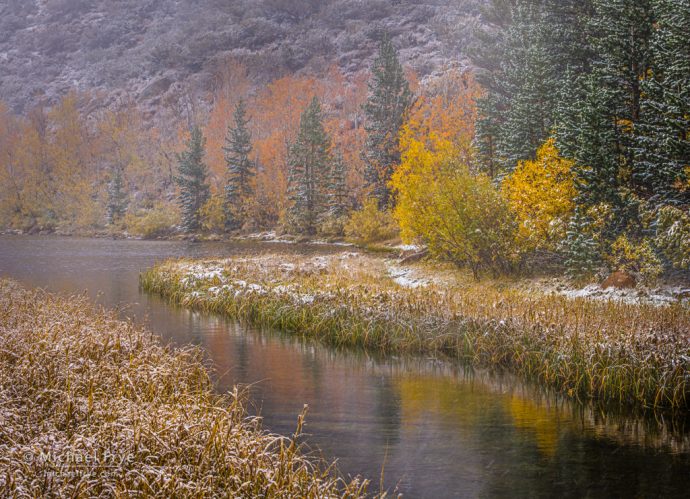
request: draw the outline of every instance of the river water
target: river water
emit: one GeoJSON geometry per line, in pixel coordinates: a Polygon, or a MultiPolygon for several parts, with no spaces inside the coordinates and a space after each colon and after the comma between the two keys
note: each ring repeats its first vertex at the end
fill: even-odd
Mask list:
{"type": "Polygon", "coordinates": [[[226,390],[236,384],[249,385],[256,412],[262,415],[268,430],[286,435],[294,431],[298,412],[308,403],[306,441],[316,453],[329,460],[336,459],[343,474],[363,474],[378,488],[383,475],[384,486],[410,497],[687,497],[690,492],[690,430],[686,422],[656,421],[603,413],[550,395],[508,376],[499,376],[428,358],[381,358],[357,351],[339,351],[274,332],[249,328],[230,320],[173,307],[138,290],[138,274],[156,262],[170,257],[210,257],[249,253],[332,252],[343,250],[337,247],[258,243],[249,244],[126,241],[47,237],[0,236],[0,277],[13,277],[28,286],[44,287],[54,292],[87,293],[96,303],[119,308],[122,314],[146,325],[168,343],[202,345],[215,369],[219,390],[226,390]]]}

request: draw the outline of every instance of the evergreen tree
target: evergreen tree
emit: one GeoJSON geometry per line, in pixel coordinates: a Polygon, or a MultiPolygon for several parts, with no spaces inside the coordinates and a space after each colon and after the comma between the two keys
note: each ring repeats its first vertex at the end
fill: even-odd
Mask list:
{"type": "Polygon", "coordinates": [[[341,217],[347,213],[348,203],[348,196],[346,180],[346,165],[341,151],[337,151],[331,165],[328,183],[328,215],[337,218],[341,217]]]}
{"type": "Polygon", "coordinates": [[[180,189],[178,200],[182,214],[182,227],[184,231],[189,232],[196,230],[200,227],[200,216],[199,212],[210,196],[209,186],[207,182],[207,168],[203,160],[204,154],[205,140],[199,127],[193,127],[190,139],[187,144],[187,150],[177,155],[178,165],[178,175],[174,178],[180,189]]]}
{"type": "Polygon", "coordinates": [[[108,185],[108,199],[106,209],[106,215],[108,224],[111,225],[120,220],[125,214],[128,204],[128,198],[124,188],[122,170],[120,167],[116,167],[113,172],[112,177],[108,185]]]}
{"type": "Polygon", "coordinates": [[[674,204],[690,203],[690,190],[679,188],[688,185],[690,158],[690,49],[690,0],[654,0],[653,4],[656,21],[651,43],[651,74],[642,81],[642,120],[637,129],[637,139],[639,159],[635,170],[636,182],[644,188],[653,204],[669,203],[674,204]]]}
{"type": "Polygon", "coordinates": [[[570,0],[494,0],[483,15],[489,27],[478,35],[482,45],[474,49],[473,57],[478,68],[478,80],[486,90],[486,94],[478,101],[478,117],[475,142],[481,168],[492,177],[512,170],[520,160],[533,159],[537,150],[549,136],[555,124],[566,76],[583,72],[587,66],[588,50],[579,47],[586,47],[580,25],[587,18],[589,2],[570,0]]]}
{"type": "Polygon", "coordinates": [[[288,213],[288,223],[291,229],[301,233],[312,235],[316,233],[316,226],[319,216],[325,212],[327,208],[328,198],[327,194],[329,166],[331,162],[330,151],[331,141],[323,126],[323,115],[321,106],[318,98],[314,97],[301,116],[299,132],[295,141],[289,148],[288,161],[288,198],[290,202],[288,213]]]}
{"type": "Polygon", "coordinates": [[[567,93],[572,96],[569,106],[563,106],[557,129],[558,143],[564,155],[575,160],[574,171],[578,181],[579,205],[592,206],[602,202],[610,205],[616,214],[617,226],[606,231],[613,238],[636,218],[636,198],[645,192],[637,175],[638,163],[635,153],[635,129],[641,118],[641,83],[649,69],[649,48],[653,23],[653,16],[650,0],[593,0],[594,12],[589,25],[589,43],[593,51],[592,72],[573,81],[567,93]]]}
{"type": "Polygon", "coordinates": [[[251,133],[248,128],[249,120],[246,115],[246,108],[243,100],[240,100],[235,108],[233,116],[233,125],[228,127],[224,150],[227,169],[227,178],[225,188],[225,198],[224,202],[225,224],[226,230],[234,230],[240,228],[246,220],[246,206],[253,193],[252,180],[255,175],[255,166],[249,157],[252,150],[251,133]]]}
{"type": "Polygon", "coordinates": [[[400,162],[399,131],[403,124],[405,114],[412,102],[413,96],[411,92],[396,50],[390,38],[386,35],[381,43],[378,55],[373,64],[368,99],[363,108],[365,115],[365,129],[367,136],[363,158],[365,162],[365,179],[367,186],[378,200],[380,208],[391,205],[391,194],[388,184],[394,168],[400,162]]]}

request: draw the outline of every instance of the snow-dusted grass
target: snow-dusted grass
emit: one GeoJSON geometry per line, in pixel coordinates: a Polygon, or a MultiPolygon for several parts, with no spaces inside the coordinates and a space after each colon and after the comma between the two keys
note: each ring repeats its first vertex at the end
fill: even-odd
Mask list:
{"type": "MultiPolygon", "coordinates": [[[[102,311],[94,310],[82,297],[62,298],[39,291],[27,291],[11,281],[0,280],[0,497],[359,497],[365,495],[366,483],[356,480],[347,483],[338,478],[334,469],[304,456],[296,441],[264,432],[259,419],[246,416],[245,397],[236,390],[224,396],[215,395],[209,375],[201,361],[200,351],[194,348],[174,349],[162,347],[153,335],[102,311]]],[[[192,271],[194,280],[217,280],[222,273],[200,266],[192,271]]],[[[296,434],[300,434],[303,415],[299,417],[296,434]]]]}
{"type": "Polygon", "coordinates": [[[179,304],[210,311],[313,338],[332,344],[370,348],[386,352],[420,352],[460,357],[476,365],[505,367],[573,396],[642,407],[688,409],[690,398],[690,310],[678,303],[665,307],[626,304],[618,301],[598,301],[525,291],[498,283],[478,283],[468,279],[437,278],[419,267],[404,269],[382,259],[351,253],[323,257],[272,255],[202,262],[172,261],[158,265],[140,277],[144,289],[161,294],[179,304]]]}

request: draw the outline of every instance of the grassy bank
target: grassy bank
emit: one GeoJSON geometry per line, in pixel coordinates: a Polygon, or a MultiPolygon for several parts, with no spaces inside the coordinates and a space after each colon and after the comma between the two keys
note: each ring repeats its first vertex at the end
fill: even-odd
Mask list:
{"type": "Polygon", "coordinates": [[[172,349],[161,346],[155,336],[105,312],[95,310],[81,297],[63,298],[40,291],[29,291],[8,280],[0,280],[0,496],[119,497],[124,496],[191,497],[221,496],[236,497],[361,497],[367,484],[360,481],[344,482],[338,478],[334,469],[307,458],[293,440],[265,433],[259,420],[246,415],[243,396],[236,391],[225,396],[216,395],[198,349],[172,349]]]}
{"type": "Polygon", "coordinates": [[[203,262],[179,261],[164,262],[140,276],[144,290],[161,294],[177,304],[218,313],[313,338],[332,344],[369,348],[391,353],[409,352],[459,357],[479,366],[501,366],[572,396],[637,407],[688,410],[690,399],[690,310],[680,304],[662,307],[568,298],[456,278],[413,280],[380,259],[349,253],[328,257],[291,257],[272,255],[203,262]]]}

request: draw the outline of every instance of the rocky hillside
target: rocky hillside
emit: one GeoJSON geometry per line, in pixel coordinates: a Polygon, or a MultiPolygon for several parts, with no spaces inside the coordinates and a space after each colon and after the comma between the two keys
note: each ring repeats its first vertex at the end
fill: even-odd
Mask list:
{"type": "Polygon", "coordinates": [[[136,101],[153,112],[161,106],[175,105],[183,95],[205,96],[213,90],[215,73],[229,60],[239,60],[246,65],[251,76],[257,83],[288,73],[323,70],[334,63],[349,75],[368,66],[380,38],[384,32],[390,33],[401,52],[401,58],[422,76],[430,74],[447,64],[461,60],[482,0],[67,0],[5,0],[0,7],[0,99],[20,113],[37,104],[49,104],[70,89],[91,90],[101,103],[111,106],[124,99],[136,101]]]}

